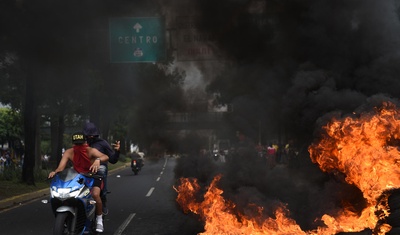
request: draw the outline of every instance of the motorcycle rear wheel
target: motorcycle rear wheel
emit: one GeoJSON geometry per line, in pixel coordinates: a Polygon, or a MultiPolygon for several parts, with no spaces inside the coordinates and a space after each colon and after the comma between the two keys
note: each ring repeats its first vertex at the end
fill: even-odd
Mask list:
{"type": "Polygon", "coordinates": [[[64,212],[62,213],[58,213],[55,220],[55,223],[53,231],[53,235],[63,235],[72,234],[72,232],[73,228],[71,228],[72,224],[72,215],[68,212],[64,212]]]}

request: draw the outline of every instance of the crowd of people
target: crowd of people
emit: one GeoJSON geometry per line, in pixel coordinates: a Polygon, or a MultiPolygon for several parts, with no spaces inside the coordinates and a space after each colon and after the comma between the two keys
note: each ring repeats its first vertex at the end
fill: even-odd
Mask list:
{"type": "Polygon", "coordinates": [[[265,145],[257,145],[256,148],[258,155],[265,160],[267,167],[272,168],[276,166],[278,164],[289,164],[290,160],[291,160],[297,156],[297,153],[293,147],[289,143],[282,145],[270,143],[271,144],[265,145]]]}
{"type": "Polygon", "coordinates": [[[0,173],[2,173],[3,172],[5,168],[10,167],[13,163],[14,165],[13,159],[12,161],[11,155],[9,151],[5,151],[1,154],[0,159],[0,173]]]}
{"type": "Polygon", "coordinates": [[[213,151],[213,157],[215,161],[224,163],[234,154],[242,149],[246,149],[255,150],[258,156],[263,159],[267,167],[271,169],[275,167],[278,164],[282,164],[286,165],[296,159],[299,153],[294,144],[292,140],[284,144],[279,144],[276,142],[271,142],[266,145],[260,144],[256,144],[250,139],[241,133],[237,132],[237,142],[232,146],[228,152],[222,151],[217,152],[213,151]]]}

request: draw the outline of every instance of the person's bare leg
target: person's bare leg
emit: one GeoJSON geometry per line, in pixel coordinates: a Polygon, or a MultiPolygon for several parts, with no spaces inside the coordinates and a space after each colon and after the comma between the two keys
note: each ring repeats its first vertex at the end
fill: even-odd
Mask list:
{"type": "Polygon", "coordinates": [[[96,202],[96,219],[97,223],[96,230],[98,232],[103,232],[104,230],[103,226],[102,213],[102,203],[100,195],[101,191],[99,187],[94,187],[92,191],[92,196],[93,198],[96,202]]]}
{"type": "Polygon", "coordinates": [[[96,202],[96,215],[102,215],[102,203],[101,199],[100,194],[101,191],[99,187],[94,187],[92,191],[92,196],[93,198],[96,202]]]}

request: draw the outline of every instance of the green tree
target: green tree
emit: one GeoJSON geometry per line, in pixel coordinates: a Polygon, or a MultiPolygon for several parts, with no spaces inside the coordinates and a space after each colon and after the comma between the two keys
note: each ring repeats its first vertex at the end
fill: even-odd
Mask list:
{"type": "Polygon", "coordinates": [[[127,118],[129,119],[128,134],[131,139],[142,148],[149,150],[152,143],[155,142],[166,144],[166,127],[168,119],[167,112],[181,111],[185,109],[185,105],[182,86],[184,75],[183,71],[175,70],[168,72],[164,67],[155,68],[151,65],[146,66],[142,66],[135,78],[136,82],[136,86],[131,88],[130,103],[129,108],[127,108],[127,118]]]}
{"type": "MultiPolygon", "coordinates": [[[[97,1],[95,5],[89,0],[56,1],[36,0],[5,0],[0,2],[0,21],[2,25],[0,49],[0,84],[3,88],[0,92],[1,102],[21,111],[23,119],[23,137],[25,145],[25,158],[22,176],[22,181],[34,185],[34,169],[38,167],[37,163],[40,158],[40,127],[44,122],[51,129],[50,134],[52,157],[61,157],[62,140],[66,132],[81,129],[83,122],[88,119],[96,123],[102,131],[105,138],[109,136],[123,140],[143,137],[147,143],[149,138],[157,138],[162,128],[158,123],[166,122],[164,112],[173,109],[181,93],[179,85],[181,74],[174,72],[168,72],[168,64],[172,58],[160,64],[120,65],[109,64],[107,56],[107,35],[108,17],[124,15],[128,9],[126,1],[97,1]],[[139,115],[141,119],[136,119],[135,111],[144,113],[139,115]],[[133,116],[137,122],[129,128],[133,116]],[[149,129],[151,134],[145,134],[149,129]]],[[[160,8],[151,1],[133,2],[135,11],[140,12],[145,11],[154,15],[159,14],[160,8]]]]}
{"type": "Polygon", "coordinates": [[[22,117],[20,112],[12,109],[8,107],[0,108],[0,140],[1,144],[7,143],[14,156],[17,155],[19,158],[23,152],[23,147],[21,142],[22,138],[22,117]]]}
{"type": "Polygon", "coordinates": [[[52,137],[58,143],[63,132],[63,117],[66,113],[71,112],[70,107],[75,112],[84,99],[81,92],[85,88],[78,86],[70,86],[83,80],[81,65],[83,57],[79,57],[79,52],[83,51],[84,45],[84,38],[81,33],[83,31],[87,7],[78,8],[84,4],[79,1],[70,2],[50,1],[11,1],[7,0],[1,2],[1,22],[6,26],[2,32],[2,46],[0,50],[2,70],[1,84],[9,84],[6,89],[0,94],[3,103],[9,104],[14,108],[21,108],[23,115],[25,158],[22,176],[22,180],[29,184],[34,184],[34,174],[35,162],[40,161],[39,136],[39,118],[45,110],[51,111],[45,113],[51,118],[56,136],[52,137]],[[29,40],[26,40],[26,35],[29,35],[29,40]]]}

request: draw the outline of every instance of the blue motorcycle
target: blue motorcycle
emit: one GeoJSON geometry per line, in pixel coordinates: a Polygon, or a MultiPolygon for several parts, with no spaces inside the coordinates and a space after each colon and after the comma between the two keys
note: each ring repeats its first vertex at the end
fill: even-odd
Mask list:
{"type": "Polygon", "coordinates": [[[50,201],[53,212],[55,216],[55,223],[53,231],[53,235],[70,234],[78,235],[83,234],[98,234],[95,230],[96,225],[95,220],[95,201],[92,197],[91,192],[91,188],[93,187],[94,177],[100,177],[100,176],[89,174],[80,174],[72,168],[69,168],[55,175],[50,185],[50,201]]]}

